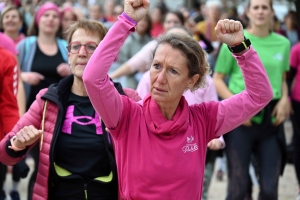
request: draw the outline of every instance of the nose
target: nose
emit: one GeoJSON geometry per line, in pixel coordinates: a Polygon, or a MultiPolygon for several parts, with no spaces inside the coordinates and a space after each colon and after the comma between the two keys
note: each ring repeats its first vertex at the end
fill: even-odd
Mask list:
{"type": "Polygon", "coordinates": [[[80,56],[86,56],[87,53],[84,46],[82,45],[81,44],[78,54],[80,56]]]}
{"type": "Polygon", "coordinates": [[[262,13],[263,12],[263,8],[261,7],[259,7],[258,10],[259,13],[262,13]]]}
{"type": "Polygon", "coordinates": [[[167,71],[163,70],[161,71],[160,71],[158,75],[157,80],[159,83],[165,83],[166,81],[166,72],[167,71]]]}

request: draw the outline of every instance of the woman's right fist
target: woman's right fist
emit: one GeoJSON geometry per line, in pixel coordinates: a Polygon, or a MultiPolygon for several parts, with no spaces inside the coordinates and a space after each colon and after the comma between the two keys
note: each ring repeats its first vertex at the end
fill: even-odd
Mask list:
{"type": "Polygon", "coordinates": [[[150,4],[150,1],[148,0],[125,0],[124,3],[124,11],[129,17],[137,22],[144,18],[144,17],[148,12],[150,4]]]}
{"type": "Polygon", "coordinates": [[[19,148],[23,148],[32,144],[36,142],[40,137],[43,133],[43,131],[41,130],[37,130],[34,126],[30,125],[31,126],[26,126],[22,129],[16,134],[16,137],[13,142],[14,142],[14,145],[19,148]]]}

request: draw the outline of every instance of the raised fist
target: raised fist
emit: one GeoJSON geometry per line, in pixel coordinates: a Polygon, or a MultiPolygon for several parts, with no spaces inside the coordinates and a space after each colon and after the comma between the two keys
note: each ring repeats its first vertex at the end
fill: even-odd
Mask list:
{"type": "Polygon", "coordinates": [[[226,44],[229,46],[234,46],[238,45],[244,41],[244,34],[243,27],[241,23],[242,22],[226,19],[222,20],[219,20],[215,28],[216,34],[218,38],[219,38],[221,42],[226,44]]]}
{"type": "Polygon", "coordinates": [[[150,1],[148,0],[125,0],[124,3],[124,12],[132,19],[138,22],[142,19],[144,18],[144,17],[148,12],[150,4],[150,1]]]}

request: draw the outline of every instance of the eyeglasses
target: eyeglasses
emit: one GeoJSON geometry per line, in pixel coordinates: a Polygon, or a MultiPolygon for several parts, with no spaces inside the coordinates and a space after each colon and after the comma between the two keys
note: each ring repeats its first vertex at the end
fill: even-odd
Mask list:
{"type": "Polygon", "coordinates": [[[98,45],[94,42],[87,42],[86,44],[82,44],[79,42],[74,42],[70,43],[67,47],[68,51],[73,54],[78,54],[81,48],[81,46],[84,46],[84,50],[85,48],[86,53],[91,54],[95,51],[98,45]]]}

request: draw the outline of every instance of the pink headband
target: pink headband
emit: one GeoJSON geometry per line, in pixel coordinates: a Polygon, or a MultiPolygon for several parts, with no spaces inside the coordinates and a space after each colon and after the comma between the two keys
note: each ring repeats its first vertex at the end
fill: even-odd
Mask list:
{"type": "Polygon", "coordinates": [[[38,26],[41,17],[44,13],[45,12],[49,10],[53,10],[57,12],[59,16],[60,19],[60,14],[59,9],[54,3],[48,2],[46,3],[40,7],[36,15],[36,23],[38,26]]]}

